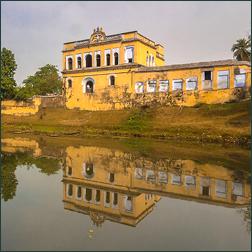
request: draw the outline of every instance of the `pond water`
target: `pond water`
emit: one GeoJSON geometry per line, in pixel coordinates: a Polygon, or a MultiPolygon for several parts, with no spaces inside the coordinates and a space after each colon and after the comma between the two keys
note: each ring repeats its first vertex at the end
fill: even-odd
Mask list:
{"type": "Polygon", "coordinates": [[[250,250],[251,233],[250,228],[250,172],[249,168],[250,154],[249,150],[211,145],[194,145],[187,143],[169,143],[160,141],[120,139],[88,139],[66,138],[4,136],[2,140],[1,228],[1,250],[66,250],[70,251],[91,250],[167,250],[195,251],[200,250],[250,250]]]}

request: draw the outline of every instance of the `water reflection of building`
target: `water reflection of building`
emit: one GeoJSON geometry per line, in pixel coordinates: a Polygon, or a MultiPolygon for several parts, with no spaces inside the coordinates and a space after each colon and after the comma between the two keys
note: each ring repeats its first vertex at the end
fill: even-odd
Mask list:
{"type": "MultiPolygon", "coordinates": [[[[201,162],[179,159],[167,159],[169,158],[158,159],[135,156],[135,154],[130,152],[125,152],[108,148],[89,146],[71,147],[57,148],[50,145],[42,145],[43,149],[36,141],[29,141],[29,139],[10,138],[2,140],[2,149],[3,153],[14,153],[18,151],[26,152],[28,150],[33,150],[33,156],[37,158],[31,158],[27,155],[17,156],[17,163],[13,164],[13,172],[2,180],[6,182],[13,181],[8,178],[13,175],[16,165],[25,163],[28,164],[37,164],[41,171],[51,175],[61,167],[56,162],[52,163],[52,159],[42,159],[43,154],[53,154],[64,159],[64,176],[63,180],[64,188],[64,205],[66,209],[82,212],[90,215],[93,221],[97,224],[101,223],[106,219],[131,225],[135,225],[151,211],[161,196],[165,196],[197,201],[210,204],[218,204],[231,207],[244,207],[250,203],[250,188],[248,174],[238,169],[234,170],[228,169],[214,162],[211,164],[207,161],[201,162]]],[[[2,172],[10,174],[10,167],[5,167],[2,172]]],[[[8,184],[2,188],[9,188],[8,184]]]]}
{"type": "Polygon", "coordinates": [[[118,162],[122,154],[121,152],[111,152],[107,149],[92,147],[82,147],[78,148],[68,147],[66,152],[68,153],[64,173],[63,183],[64,187],[64,205],[65,209],[88,214],[96,225],[100,225],[105,219],[129,225],[134,226],[153,210],[154,205],[161,197],[148,193],[141,193],[136,190],[133,190],[129,187],[130,183],[130,177],[127,171],[123,169],[123,166],[118,166],[118,162]],[[110,164],[106,165],[108,161],[110,164]],[[97,153],[94,155],[91,153],[97,153]]]}
{"type": "Polygon", "coordinates": [[[116,190],[108,187],[97,187],[93,185],[88,185],[84,183],[74,183],[73,180],[69,180],[65,178],[63,181],[64,183],[64,208],[70,210],[81,213],[89,215],[95,225],[99,226],[106,220],[114,221],[119,223],[126,224],[131,226],[135,226],[147,215],[152,211],[155,204],[159,199],[160,197],[151,194],[137,193],[132,193],[125,191],[116,190]]]}
{"type": "Polygon", "coordinates": [[[250,188],[249,184],[244,180],[238,178],[234,178],[230,175],[231,171],[223,169],[223,167],[216,167],[214,166],[207,170],[203,165],[201,169],[193,168],[193,166],[198,166],[194,162],[187,160],[180,161],[183,165],[181,169],[169,169],[169,171],[159,170],[153,170],[149,168],[135,168],[134,171],[133,188],[138,189],[142,192],[160,193],[162,195],[191,199],[198,201],[232,206],[237,206],[247,204],[249,203],[250,188]]]}
{"type": "Polygon", "coordinates": [[[236,207],[245,205],[249,203],[250,189],[249,183],[243,178],[234,177],[234,172],[222,166],[198,163],[190,160],[170,160],[166,159],[153,162],[153,161],[142,158],[136,158],[129,154],[104,148],[100,148],[87,146],[83,146],[78,148],[70,147],[66,148],[66,164],[63,181],[64,189],[64,208],[89,215],[98,226],[106,219],[134,226],[152,210],[156,202],[163,196],[180,198],[232,207],[236,207]]]}
{"type": "Polygon", "coordinates": [[[41,155],[41,150],[37,141],[26,138],[23,138],[18,137],[14,138],[5,138],[1,139],[1,147],[3,152],[10,153],[14,153],[20,151],[20,152],[24,152],[28,150],[32,150],[33,152],[33,156],[36,157],[41,155]]]}

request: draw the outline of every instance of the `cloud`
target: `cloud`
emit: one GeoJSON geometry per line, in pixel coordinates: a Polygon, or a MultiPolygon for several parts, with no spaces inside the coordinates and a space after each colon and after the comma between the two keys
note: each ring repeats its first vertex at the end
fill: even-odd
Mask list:
{"type": "Polygon", "coordinates": [[[88,38],[96,26],[103,26],[107,34],[119,33],[125,31],[136,30],[165,46],[167,64],[192,62],[206,60],[212,60],[232,58],[231,47],[237,38],[246,36],[250,31],[251,16],[250,12],[251,2],[150,2],[107,2],[103,1],[99,2],[65,2],[27,2],[23,1],[13,2],[1,2],[1,23],[2,47],[10,48],[14,52],[18,66],[16,79],[19,84],[28,76],[35,73],[38,68],[48,63],[56,65],[61,69],[61,52],[64,42],[88,38]]]}

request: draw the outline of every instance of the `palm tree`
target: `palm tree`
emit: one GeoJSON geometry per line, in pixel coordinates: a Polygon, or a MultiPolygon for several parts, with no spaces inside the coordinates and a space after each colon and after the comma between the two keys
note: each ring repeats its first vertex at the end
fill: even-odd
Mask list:
{"type": "Polygon", "coordinates": [[[239,61],[250,61],[251,55],[251,37],[249,34],[248,39],[245,38],[237,40],[235,44],[234,43],[231,49],[231,50],[233,53],[234,58],[235,58],[239,61]]]}

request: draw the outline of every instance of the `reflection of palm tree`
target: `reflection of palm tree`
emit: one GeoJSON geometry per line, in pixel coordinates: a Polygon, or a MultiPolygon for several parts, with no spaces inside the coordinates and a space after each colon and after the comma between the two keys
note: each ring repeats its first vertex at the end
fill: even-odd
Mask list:
{"type": "Polygon", "coordinates": [[[251,53],[251,40],[249,35],[248,39],[244,38],[242,39],[238,39],[235,44],[234,43],[230,51],[233,51],[233,56],[239,61],[250,61],[251,53]]]}

